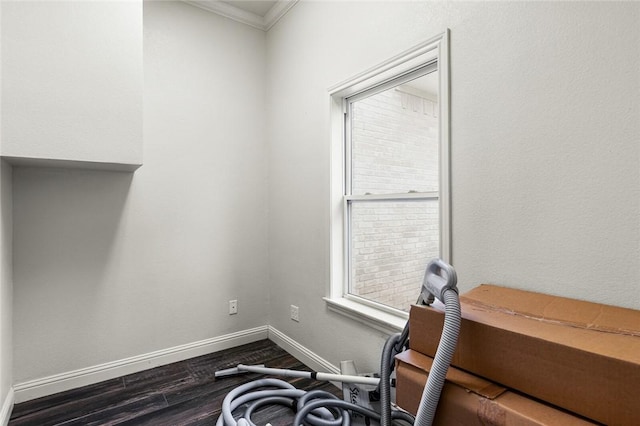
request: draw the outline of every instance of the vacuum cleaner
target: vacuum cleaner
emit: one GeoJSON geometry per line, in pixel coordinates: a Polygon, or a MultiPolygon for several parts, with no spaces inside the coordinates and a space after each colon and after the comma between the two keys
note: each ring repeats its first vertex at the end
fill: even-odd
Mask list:
{"type": "Polygon", "coordinates": [[[431,305],[436,299],[445,305],[445,311],[443,331],[415,418],[405,411],[391,408],[391,374],[395,365],[394,357],[408,347],[409,337],[409,323],[405,326],[402,332],[390,336],[385,343],[382,354],[380,377],[373,377],[267,368],[263,366],[239,365],[235,368],[216,372],[216,378],[244,372],[250,372],[275,375],[285,377],[298,377],[337,382],[377,386],[380,402],[380,412],[343,400],[325,391],[305,391],[297,389],[286,381],[270,378],[253,381],[233,389],[223,400],[221,413],[215,426],[255,426],[250,417],[260,407],[273,404],[290,407],[296,412],[293,425],[332,426],[352,424],[352,415],[360,415],[367,419],[367,424],[372,420],[383,426],[395,424],[406,424],[418,426],[432,426],[436,410],[447,372],[456,347],[461,321],[461,312],[458,294],[456,273],[452,266],[440,259],[435,259],[428,264],[417,304],[431,305]],[[242,406],[245,411],[237,413],[242,406]]]}

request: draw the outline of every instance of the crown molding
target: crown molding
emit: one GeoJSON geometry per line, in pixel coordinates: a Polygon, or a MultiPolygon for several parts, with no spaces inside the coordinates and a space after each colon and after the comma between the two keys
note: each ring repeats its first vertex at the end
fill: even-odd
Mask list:
{"type": "Polygon", "coordinates": [[[265,28],[264,27],[264,31],[269,31],[273,25],[274,25],[300,0],[278,0],[276,4],[267,12],[263,19],[265,28]]]}
{"type": "Polygon", "coordinates": [[[216,0],[183,0],[184,2],[200,8],[206,10],[266,32],[299,1],[297,0],[278,0],[276,4],[270,9],[264,17],[258,15],[241,9],[224,2],[216,0]]]}

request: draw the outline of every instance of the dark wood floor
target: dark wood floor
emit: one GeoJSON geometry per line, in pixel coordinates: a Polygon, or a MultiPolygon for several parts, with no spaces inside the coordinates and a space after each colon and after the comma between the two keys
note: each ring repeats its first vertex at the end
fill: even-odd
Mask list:
{"type": "MultiPolygon", "coordinates": [[[[155,426],[200,425],[214,425],[219,415],[222,399],[232,388],[264,376],[251,374],[215,379],[213,374],[218,370],[233,367],[240,363],[247,364],[264,364],[268,367],[310,370],[306,366],[270,341],[265,340],[137,373],[15,405],[9,426],[36,425],[40,426],[55,425],[151,425],[155,426]]],[[[280,407],[269,407],[260,412],[260,417],[276,426],[292,422],[293,414],[280,407]]],[[[300,389],[321,389],[329,391],[341,397],[341,391],[331,384],[303,379],[286,379],[300,389]]]]}

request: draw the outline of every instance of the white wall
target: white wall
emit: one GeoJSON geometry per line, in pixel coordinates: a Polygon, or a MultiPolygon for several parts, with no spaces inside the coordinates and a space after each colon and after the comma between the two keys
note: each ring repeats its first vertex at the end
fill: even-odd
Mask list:
{"type": "Polygon", "coordinates": [[[636,3],[430,2],[302,2],[298,3],[267,35],[268,66],[269,220],[271,324],[333,363],[352,358],[363,369],[376,370],[384,335],[328,311],[322,299],[327,293],[329,277],[329,103],[328,88],[445,30],[451,28],[452,190],[453,261],[463,291],[487,282],[640,309],[640,155],[638,139],[640,132],[640,5],[636,3]],[[289,304],[300,306],[300,323],[289,320],[289,304]]]}
{"type": "Polygon", "coordinates": [[[10,157],[116,163],[142,164],[142,0],[132,1],[89,2],[75,1],[4,1],[2,29],[4,35],[3,46],[3,101],[6,105],[1,154],[10,157]]]}
{"type": "Polygon", "coordinates": [[[12,270],[12,167],[4,161],[0,159],[0,424],[8,418],[13,400],[12,394],[13,376],[13,293],[12,270]]]}
{"type": "MultiPolygon", "coordinates": [[[[12,269],[12,168],[4,161],[0,161],[0,411],[4,408],[8,410],[12,408],[8,405],[12,403],[10,391],[13,381],[13,294],[12,269]]],[[[0,422],[4,421],[0,415],[0,422]]]]}
{"type": "MultiPolygon", "coordinates": [[[[13,298],[12,265],[12,181],[11,166],[0,160],[0,423],[7,421],[12,407],[11,388],[13,384],[13,298]]],[[[0,101],[0,127],[4,120],[2,106],[0,101]]],[[[0,135],[0,150],[4,141],[0,135]]],[[[0,3],[0,19],[2,13],[3,5],[0,3]]],[[[0,83],[2,80],[2,71],[0,66],[0,83]]],[[[0,63],[2,52],[0,48],[0,63]]],[[[0,34],[0,41],[3,39],[0,34]]]]}
{"type": "Polygon", "coordinates": [[[133,174],[99,171],[15,167],[14,172],[14,370],[17,383],[186,344],[266,324],[268,312],[266,218],[266,158],[263,111],[264,99],[265,33],[182,3],[170,2],[147,2],[144,6],[144,142],[145,164],[133,174]],[[229,299],[238,299],[239,315],[228,316],[229,299]]]}

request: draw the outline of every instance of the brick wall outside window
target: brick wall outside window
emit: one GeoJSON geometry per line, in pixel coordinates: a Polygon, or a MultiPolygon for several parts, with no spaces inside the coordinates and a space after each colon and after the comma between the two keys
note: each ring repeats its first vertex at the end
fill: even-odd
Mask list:
{"type": "MultiPolygon", "coordinates": [[[[438,191],[438,133],[437,102],[394,88],[354,103],[352,110],[352,194],[357,195],[368,193],[375,194],[438,191]]],[[[439,255],[439,209],[437,200],[354,202],[352,206],[351,253],[351,293],[407,311],[411,303],[415,303],[421,286],[426,264],[439,255]]]]}

